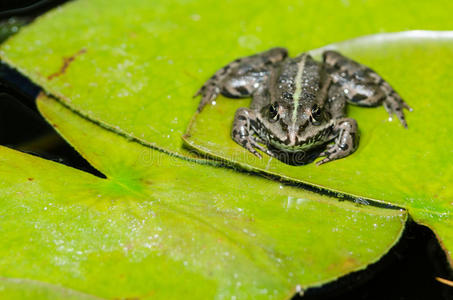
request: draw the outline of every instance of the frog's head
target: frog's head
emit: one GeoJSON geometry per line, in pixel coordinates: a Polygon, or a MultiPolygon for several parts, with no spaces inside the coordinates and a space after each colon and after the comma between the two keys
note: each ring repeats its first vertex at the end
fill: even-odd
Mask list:
{"type": "Polygon", "coordinates": [[[333,128],[333,124],[329,112],[323,108],[321,104],[317,103],[316,99],[302,99],[296,106],[291,103],[275,101],[261,110],[261,116],[260,121],[266,130],[265,134],[269,142],[273,147],[287,151],[298,151],[307,150],[328,141],[330,135],[333,128]]]}

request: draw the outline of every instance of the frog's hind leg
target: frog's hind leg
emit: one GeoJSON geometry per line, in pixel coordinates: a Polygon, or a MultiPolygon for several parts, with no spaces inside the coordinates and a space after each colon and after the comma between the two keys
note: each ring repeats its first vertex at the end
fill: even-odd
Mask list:
{"type": "Polygon", "coordinates": [[[289,52],[284,48],[273,48],[269,50],[255,55],[237,59],[217,71],[197,92],[194,97],[201,95],[202,97],[197,110],[201,111],[205,105],[214,100],[221,93],[225,96],[233,98],[237,98],[250,97],[266,78],[269,68],[286,58],[289,52]]]}
{"type": "Polygon", "coordinates": [[[393,113],[397,116],[403,126],[407,128],[407,124],[405,120],[403,109],[412,110],[391,86],[383,78],[370,68],[344,56],[336,51],[327,51],[323,53],[323,58],[327,71],[331,76],[335,84],[341,87],[349,103],[361,106],[375,107],[382,104],[388,112],[391,120],[393,113]]]}

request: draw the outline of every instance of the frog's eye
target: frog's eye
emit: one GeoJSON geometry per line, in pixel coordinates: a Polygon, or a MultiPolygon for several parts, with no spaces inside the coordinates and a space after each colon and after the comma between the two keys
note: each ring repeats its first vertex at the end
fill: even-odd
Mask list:
{"type": "Polygon", "coordinates": [[[311,113],[310,120],[313,125],[320,125],[321,117],[321,112],[322,112],[320,107],[316,104],[314,104],[311,110],[311,113]]]}
{"type": "Polygon", "coordinates": [[[279,105],[276,103],[272,103],[269,108],[269,121],[271,122],[275,122],[279,120],[279,112],[278,114],[279,109],[279,105]]]}

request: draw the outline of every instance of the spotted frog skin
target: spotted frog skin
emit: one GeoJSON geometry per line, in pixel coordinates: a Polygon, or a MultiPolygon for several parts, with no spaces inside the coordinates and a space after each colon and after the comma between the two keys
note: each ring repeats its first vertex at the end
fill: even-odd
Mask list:
{"type": "Polygon", "coordinates": [[[322,149],[316,153],[316,157],[325,157],[317,162],[318,165],[348,156],[358,148],[359,137],[357,123],[354,119],[346,117],[346,103],[368,107],[383,105],[391,117],[395,114],[406,129],[407,126],[402,109],[412,110],[387,82],[371,69],[350,59],[335,51],[324,51],[322,62],[315,61],[307,52],[291,59],[285,48],[273,48],[265,52],[235,60],[217,71],[200,89],[194,96],[201,96],[198,112],[202,110],[205,105],[215,100],[219,94],[233,98],[253,97],[250,108],[239,108],[236,112],[231,132],[233,140],[256,156],[262,157],[258,150],[275,157],[277,152],[294,153],[307,153],[314,149],[322,149]]]}

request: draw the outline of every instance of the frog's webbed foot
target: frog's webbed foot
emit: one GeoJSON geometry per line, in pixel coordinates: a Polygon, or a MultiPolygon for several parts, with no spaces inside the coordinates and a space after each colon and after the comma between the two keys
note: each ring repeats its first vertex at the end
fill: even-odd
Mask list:
{"type": "Polygon", "coordinates": [[[238,98],[250,97],[261,84],[266,76],[267,72],[276,64],[286,58],[288,54],[287,50],[283,48],[272,48],[270,50],[250,56],[237,59],[217,71],[197,92],[193,97],[202,96],[198,109],[199,113],[207,103],[214,101],[220,93],[227,97],[238,98]]]}
{"type": "Polygon", "coordinates": [[[319,165],[335,160],[345,157],[353,153],[357,149],[359,140],[357,123],[354,119],[348,118],[343,118],[338,121],[338,125],[334,130],[339,133],[333,144],[328,145],[325,150],[318,156],[325,156],[325,158],[315,164],[319,165]]]}
{"type": "Polygon", "coordinates": [[[407,129],[407,124],[405,120],[403,109],[412,110],[409,105],[405,103],[398,93],[378,74],[373,70],[366,66],[361,64],[334,51],[327,51],[323,53],[324,64],[326,64],[328,72],[339,90],[343,91],[348,103],[363,106],[374,107],[379,105],[383,105],[392,119],[393,113],[397,116],[403,126],[407,129]]]}
{"type": "Polygon", "coordinates": [[[259,158],[262,158],[261,154],[256,150],[259,150],[273,157],[273,153],[263,146],[258,143],[263,141],[258,137],[254,137],[254,131],[251,124],[255,119],[255,115],[253,111],[249,109],[245,108],[239,108],[236,112],[231,133],[233,140],[240,145],[259,158]]]}

